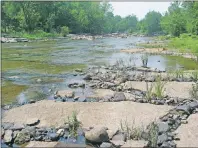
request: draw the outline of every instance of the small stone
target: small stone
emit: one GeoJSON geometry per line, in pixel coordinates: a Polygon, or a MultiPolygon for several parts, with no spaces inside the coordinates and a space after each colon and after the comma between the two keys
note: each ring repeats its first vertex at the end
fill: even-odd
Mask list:
{"type": "Polygon", "coordinates": [[[100,145],[100,148],[112,148],[113,147],[112,143],[104,142],[100,145]]]}
{"type": "Polygon", "coordinates": [[[136,102],[143,103],[144,102],[143,99],[137,99],[136,102]]]}
{"type": "Polygon", "coordinates": [[[30,134],[28,132],[22,131],[18,133],[14,141],[15,143],[20,145],[30,141],[31,137],[30,139],[30,134]]]}
{"type": "Polygon", "coordinates": [[[157,144],[160,145],[165,142],[168,141],[168,137],[167,134],[163,133],[162,135],[158,136],[157,144]]]}
{"type": "Polygon", "coordinates": [[[162,122],[158,123],[158,132],[161,134],[167,132],[169,130],[169,126],[167,122],[162,122]]]}
{"type": "Polygon", "coordinates": [[[10,143],[11,142],[13,138],[13,134],[12,130],[6,130],[4,136],[4,142],[6,143],[10,143]]]}
{"type": "Polygon", "coordinates": [[[48,136],[50,140],[54,141],[58,140],[58,135],[55,133],[48,133],[47,136],[48,136]]]}
{"type": "Polygon", "coordinates": [[[62,136],[64,135],[64,129],[59,129],[56,133],[57,135],[62,136]]]}
{"type": "Polygon", "coordinates": [[[126,99],[125,95],[123,94],[125,93],[120,93],[116,92],[114,95],[113,101],[117,102],[120,101],[125,101],[126,99]]]}
{"type": "Polygon", "coordinates": [[[119,147],[125,144],[126,143],[122,140],[111,140],[111,144],[112,143],[117,147],[119,147]]]}
{"type": "Polygon", "coordinates": [[[124,133],[119,133],[115,135],[114,135],[112,139],[114,141],[121,140],[122,141],[126,141],[127,137],[128,136],[124,133]]]}
{"type": "Polygon", "coordinates": [[[57,94],[59,96],[63,98],[63,97],[72,98],[74,97],[74,91],[68,90],[60,90],[62,91],[58,91],[57,94]]]}
{"type": "Polygon", "coordinates": [[[30,118],[26,120],[26,124],[30,126],[32,126],[38,124],[40,120],[37,118],[30,118]]]}
{"type": "Polygon", "coordinates": [[[1,126],[5,129],[3,130],[7,130],[14,126],[14,124],[9,122],[5,122],[1,124],[3,125],[1,126]]]}
{"type": "Polygon", "coordinates": [[[3,128],[1,128],[1,136],[4,136],[5,132],[3,128]]]}
{"type": "Polygon", "coordinates": [[[34,100],[30,100],[29,103],[31,104],[37,102],[34,100]]]}
{"type": "Polygon", "coordinates": [[[187,124],[189,122],[186,120],[181,120],[181,124],[187,124]]]}
{"type": "Polygon", "coordinates": [[[75,96],[74,99],[76,102],[80,97],[79,96],[75,96]]]}

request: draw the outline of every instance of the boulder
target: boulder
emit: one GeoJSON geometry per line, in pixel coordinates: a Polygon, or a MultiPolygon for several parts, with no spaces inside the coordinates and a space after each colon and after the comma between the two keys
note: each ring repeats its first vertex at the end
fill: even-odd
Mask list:
{"type": "Polygon", "coordinates": [[[70,90],[60,90],[62,91],[58,91],[57,94],[59,96],[63,98],[63,97],[72,98],[74,97],[74,91],[70,90]]]}
{"type": "Polygon", "coordinates": [[[30,141],[30,137],[31,139],[30,134],[31,133],[26,132],[22,130],[22,131],[18,133],[14,141],[15,143],[20,145],[30,141]]]}
{"type": "Polygon", "coordinates": [[[94,128],[89,131],[85,132],[85,138],[89,141],[94,143],[98,143],[107,142],[109,139],[108,134],[105,128],[103,127],[99,128],[94,128]]]}
{"type": "Polygon", "coordinates": [[[113,101],[117,102],[122,101],[126,101],[126,97],[125,97],[124,93],[122,93],[116,92],[114,95],[113,101]]]}
{"type": "Polygon", "coordinates": [[[109,139],[112,139],[114,135],[116,135],[118,131],[119,130],[109,130],[111,129],[107,130],[108,135],[109,139]]]}
{"type": "Polygon", "coordinates": [[[159,134],[165,133],[165,132],[169,131],[169,126],[167,122],[161,122],[159,123],[158,124],[158,130],[159,134]]]}
{"type": "Polygon", "coordinates": [[[13,138],[13,134],[12,130],[6,130],[4,136],[4,142],[6,143],[10,143],[11,142],[13,138]]]}
{"type": "Polygon", "coordinates": [[[100,148],[113,148],[113,144],[112,143],[104,142],[100,145],[100,148]]]}

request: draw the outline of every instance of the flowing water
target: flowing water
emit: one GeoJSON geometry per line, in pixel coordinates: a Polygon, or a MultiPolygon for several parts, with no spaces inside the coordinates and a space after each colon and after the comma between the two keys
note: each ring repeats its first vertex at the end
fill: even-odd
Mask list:
{"type": "MultiPolygon", "coordinates": [[[[69,89],[68,84],[72,82],[84,82],[81,75],[74,76],[74,69],[83,69],[89,67],[89,66],[115,64],[119,60],[123,60],[127,64],[133,64],[137,66],[141,66],[141,54],[131,54],[120,52],[120,49],[129,49],[136,48],[135,44],[139,42],[146,42],[151,40],[151,38],[141,37],[130,37],[128,38],[109,38],[97,39],[92,41],[86,40],[70,40],[66,38],[49,41],[38,41],[27,43],[16,43],[2,44],[2,103],[7,104],[15,102],[22,103],[22,104],[29,100],[53,99],[53,95],[54,91],[62,89],[69,89]]],[[[170,58],[170,56],[154,55],[149,55],[148,66],[161,70],[170,69],[176,69],[180,67],[184,67],[184,69],[197,69],[197,65],[193,66],[194,65],[193,61],[188,61],[189,65],[186,65],[185,59],[170,58]]],[[[84,97],[90,93],[92,93],[90,88],[79,88],[75,90],[77,96],[84,97]]]]}

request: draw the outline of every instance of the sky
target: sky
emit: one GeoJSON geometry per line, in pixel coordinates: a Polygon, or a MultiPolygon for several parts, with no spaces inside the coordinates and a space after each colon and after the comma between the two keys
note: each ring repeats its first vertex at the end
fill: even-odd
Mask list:
{"type": "Polygon", "coordinates": [[[153,11],[151,10],[157,11],[163,14],[164,13],[168,10],[168,6],[169,7],[171,2],[109,2],[111,3],[113,7],[113,11],[114,15],[119,15],[123,17],[128,16],[126,15],[131,15],[133,14],[137,16],[139,20],[144,18],[144,16],[148,13],[146,12],[153,11]]]}

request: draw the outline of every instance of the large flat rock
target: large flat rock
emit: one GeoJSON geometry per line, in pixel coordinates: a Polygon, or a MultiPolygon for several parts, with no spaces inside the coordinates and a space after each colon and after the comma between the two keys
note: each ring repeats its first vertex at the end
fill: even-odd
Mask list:
{"type": "MultiPolygon", "coordinates": [[[[176,97],[183,98],[187,99],[190,98],[189,90],[192,88],[192,84],[195,84],[192,82],[178,82],[172,81],[174,82],[166,82],[165,85],[165,94],[169,95],[171,97],[176,97]]],[[[128,88],[130,88],[146,91],[146,82],[130,81],[128,81],[122,84],[123,85],[128,88]]],[[[149,86],[151,86],[151,82],[148,82],[149,86]]],[[[155,82],[152,84],[155,85],[155,82]]]]}
{"type": "Polygon", "coordinates": [[[125,121],[126,119],[129,123],[133,123],[135,119],[135,125],[139,126],[146,125],[153,121],[157,119],[161,116],[167,113],[173,107],[167,106],[158,106],[150,104],[145,104],[137,103],[129,101],[119,102],[55,102],[52,100],[43,100],[33,104],[29,104],[6,111],[2,120],[4,122],[26,123],[29,118],[38,118],[41,122],[36,126],[59,126],[63,124],[68,119],[67,117],[72,115],[73,110],[78,112],[78,118],[82,123],[84,127],[88,127],[93,126],[95,127],[100,126],[104,126],[110,129],[116,129],[120,127],[120,120],[125,121]]]}
{"type": "Polygon", "coordinates": [[[177,147],[197,147],[198,145],[198,113],[196,114],[192,114],[188,119],[188,124],[182,124],[176,131],[178,134],[179,139],[180,137],[180,141],[175,141],[177,145],[177,147]]]}

